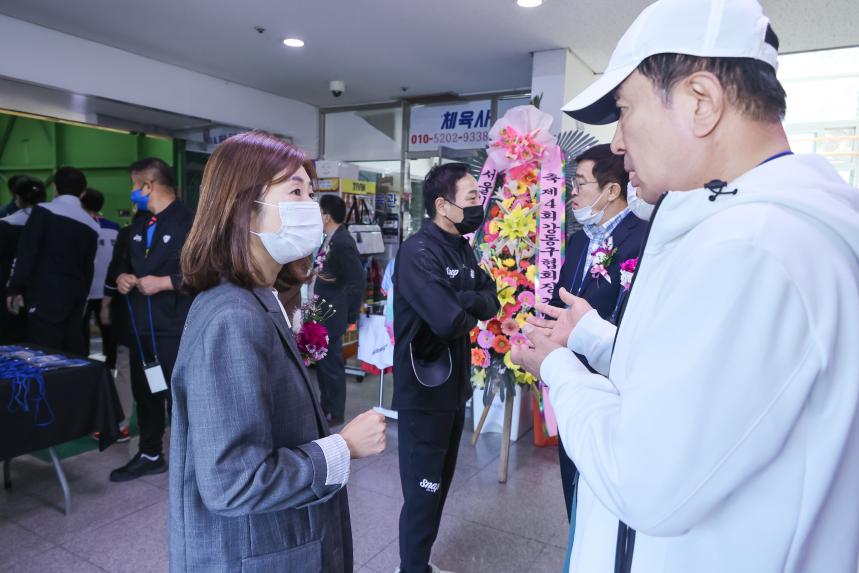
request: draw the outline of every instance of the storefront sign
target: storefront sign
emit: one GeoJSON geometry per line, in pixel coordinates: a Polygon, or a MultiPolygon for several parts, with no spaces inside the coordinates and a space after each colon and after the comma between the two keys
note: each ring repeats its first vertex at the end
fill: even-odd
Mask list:
{"type": "Polygon", "coordinates": [[[376,183],[374,182],[360,181],[352,179],[340,179],[340,190],[344,193],[358,195],[371,195],[375,196],[376,192],[376,183]]]}
{"type": "Polygon", "coordinates": [[[489,130],[492,122],[491,113],[491,103],[488,99],[461,104],[442,106],[424,106],[412,108],[410,118],[409,151],[437,151],[441,146],[456,149],[477,149],[484,148],[489,140],[489,130]]]}

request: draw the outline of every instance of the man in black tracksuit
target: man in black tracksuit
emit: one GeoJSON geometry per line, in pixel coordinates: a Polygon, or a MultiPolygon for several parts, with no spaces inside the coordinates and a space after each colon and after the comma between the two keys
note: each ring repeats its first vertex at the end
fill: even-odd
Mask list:
{"type": "Polygon", "coordinates": [[[130,318],[132,328],[130,353],[132,393],[136,402],[140,435],[139,451],[129,463],[113,471],[110,476],[111,481],[126,481],[168,470],[162,451],[166,419],[165,408],[170,409],[170,389],[152,393],[144,366],[155,362],[159,363],[165,382],[169,385],[184,325],[193,297],[180,291],[182,280],[179,255],[193,223],[193,213],[176,197],[176,187],[171,168],[159,158],[146,158],[131,165],[130,172],[134,188],[132,199],[140,211],[150,211],[150,218],[135,218],[129,229],[130,241],[118,246],[115,284],[108,280],[105,293],[124,295],[132,310],[130,318]]]}
{"type": "Polygon", "coordinates": [[[394,305],[395,351],[393,408],[399,411],[399,463],[404,502],[400,517],[400,548],[401,572],[420,573],[439,570],[429,564],[431,549],[438,532],[444,503],[453,477],[464,420],[465,403],[472,394],[469,334],[479,320],[489,320],[499,311],[495,282],[478,266],[473,250],[463,236],[477,229],[483,220],[483,211],[476,181],[465,164],[446,164],[432,169],[424,181],[425,208],[431,220],[401,246],[395,266],[394,280],[394,305]]]}

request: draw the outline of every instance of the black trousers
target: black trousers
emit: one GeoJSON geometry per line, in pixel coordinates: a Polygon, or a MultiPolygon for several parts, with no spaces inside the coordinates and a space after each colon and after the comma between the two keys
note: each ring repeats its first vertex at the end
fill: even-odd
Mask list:
{"type": "Polygon", "coordinates": [[[83,305],[73,309],[65,320],[58,322],[48,322],[34,314],[27,314],[27,335],[28,342],[66,353],[82,356],[86,356],[86,349],[80,324],[83,313],[83,305]]]}
{"type": "Polygon", "coordinates": [[[342,345],[343,335],[329,337],[329,350],[325,358],[317,363],[317,379],[320,390],[320,404],[324,413],[329,414],[333,417],[343,417],[345,412],[346,387],[345,361],[343,356],[342,345]]]}
{"type": "Polygon", "coordinates": [[[90,355],[90,321],[93,316],[96,324],[98,326],[102,340],[103,353],[106,358],[106,364],[111,369],[116,368],[117,343],[111,325],[102,323],[101,318],[101,299],[92,299],[88,301],[83,319],[83,332],[86,354],[90,355]]]}
{"type": "Polygon", "coordinates": [[[566,453],[559,436],[559,443],[558,448],[563,491],[565,500],[565,505],[569,521],[571,517],[571,509],[573,490],[573,480],[577,469],[574,463],[566,453]]]}
{"type": "Polygon", "coordinates": [[[424,573],[428,567],[432,546],[437,536],[445,502],[455,470],[459,446],[464,424],[464,406],[457,411],[441,412],[399,410],[399,466],[404,502],[400,516],[399,527],[400,566],[403,573],[424,573]]]}
{"type": "MultiPolygon", "coordinates": [[[[155,336],[159,360],[168,386],[168,390],[153,394],[150,390],[145,374],[137,340],[130,349],[131,377],[132,394],[136,404],[140,439],[139,448],[140,452],[152,456],[160,455],[163,451],[163,438],[166,425],[166,415],[172,407],[171,393],[169,387],[179,348],[180,336],[155,336]]],[[[150,333],[141,333],[141,340],[147,362],[153,360],[152,339],[150,333]]]]}

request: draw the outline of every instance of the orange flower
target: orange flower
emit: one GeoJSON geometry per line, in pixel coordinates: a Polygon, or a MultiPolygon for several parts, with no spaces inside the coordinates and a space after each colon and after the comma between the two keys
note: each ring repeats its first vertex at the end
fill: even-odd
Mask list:
{"type": "Polygon", "coordinates": [[[478,348],[473,348],[471,351],[471,361],[473,366],[485,368],[489,366],[489,357],[486,351],[482,349],[478,348]]]}
{"type": "Polygon", "coordinates": [[[470,332],[470,342],[472,345],[476,344],[478,335],[479,335],[480,329],[476,327],[470,332]]]}
{"type": "Polygon", "coordinates": [[[493,344],[493,349],[500,354],[505,354],[509,351],[511,347],[511,343],[507,337],[503,335],[499,335],[494,339],[493,344]]]}
{"type": "Polygon", "coordinates": [[[534,185],[538,182],[538,175],[536,170],[529,170],[522,179],[525,184],[529,186],[534,185]]]}

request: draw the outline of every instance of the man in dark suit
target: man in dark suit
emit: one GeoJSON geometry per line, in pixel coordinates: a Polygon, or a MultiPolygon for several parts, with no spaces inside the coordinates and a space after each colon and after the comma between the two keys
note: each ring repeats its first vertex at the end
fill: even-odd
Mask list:
{"type": "Polygon", "coordinates": [[[131,369],[132,392],[136,403],[140,436],[139,452],[130,462],[110,474],[111,481],[128,481],[150,474],[167,472],[167,465],[162,452],[166,418],[165,408],[170,409],[170,394],[168,389],[179,346],[180,339],[193,297],[180,291],[181,282],[180,255],[193,221],[193,214],[178,198],[172,169],[159,158],[147,158],[130,165],[130,174],[133,186],[131,197],[139,211],[149,211],[152,215],[147,219],[135,218],[130,227],[130,242],[117,246],[117,275],[115,285],[108,281],[105,292],[108,296],[117,292],[125,296],[132,326],[131,369]]]}
{"type": "MultiPolygon", "coordinates": [[[[576,158],[576,170],[571,201],[574,215],[583,228],[569,237],[565,258],[551,302],[552,306],[565,307],[559,296],[561,287],[584,299],[606,320],[612,320],[625,293],[621,280],[620,265],[626,261],[638,257],[647,225],[628,210],[626,195],[629,176],[623,168],[623,157],[612,153],[608,143],[592,147],[576,158]],[[600,267],[599,249],[608,249],[610,239],[611,245],[607,262],[600,267]]],[[[570,518],[575,466],[564,450],[563,444],[559,442],[559,456],[567,513],[570,518]]],[[[585,357],[580,357],[586,365],[585,357]]]]}
{"type": "Polygon", "coordinates": [[[86,305],[94,272],[94,264],[100,227],[82,207],[79,197],[88,184],[82,171],[71,167],[61,167],[54,176],[53,186],[56,196],[53,201],[34,206],[21,235],[7,289],[7,306],[14,315],[24,304],[28,318],[28,342],[73,354],[84,355],[85,351],[81,321],[86,305]]]}
{"type": "Polygon", "coordinates": [[[349,326],[357,323],[364,291],[364,273],[356,243],[344,225],[346,217],[346,205],[341,197],[331,194],[323,196],[319,201],[326,237],[319,255],[324,259],[312,292],[331,304],[336,312],[324,323],[329,333],[329,352],[317,365],[318,380],[321,396],[321,405],[332,427],[344,422],[346,393],[345,364],[342,349],[343,336],[349,326]]]}

